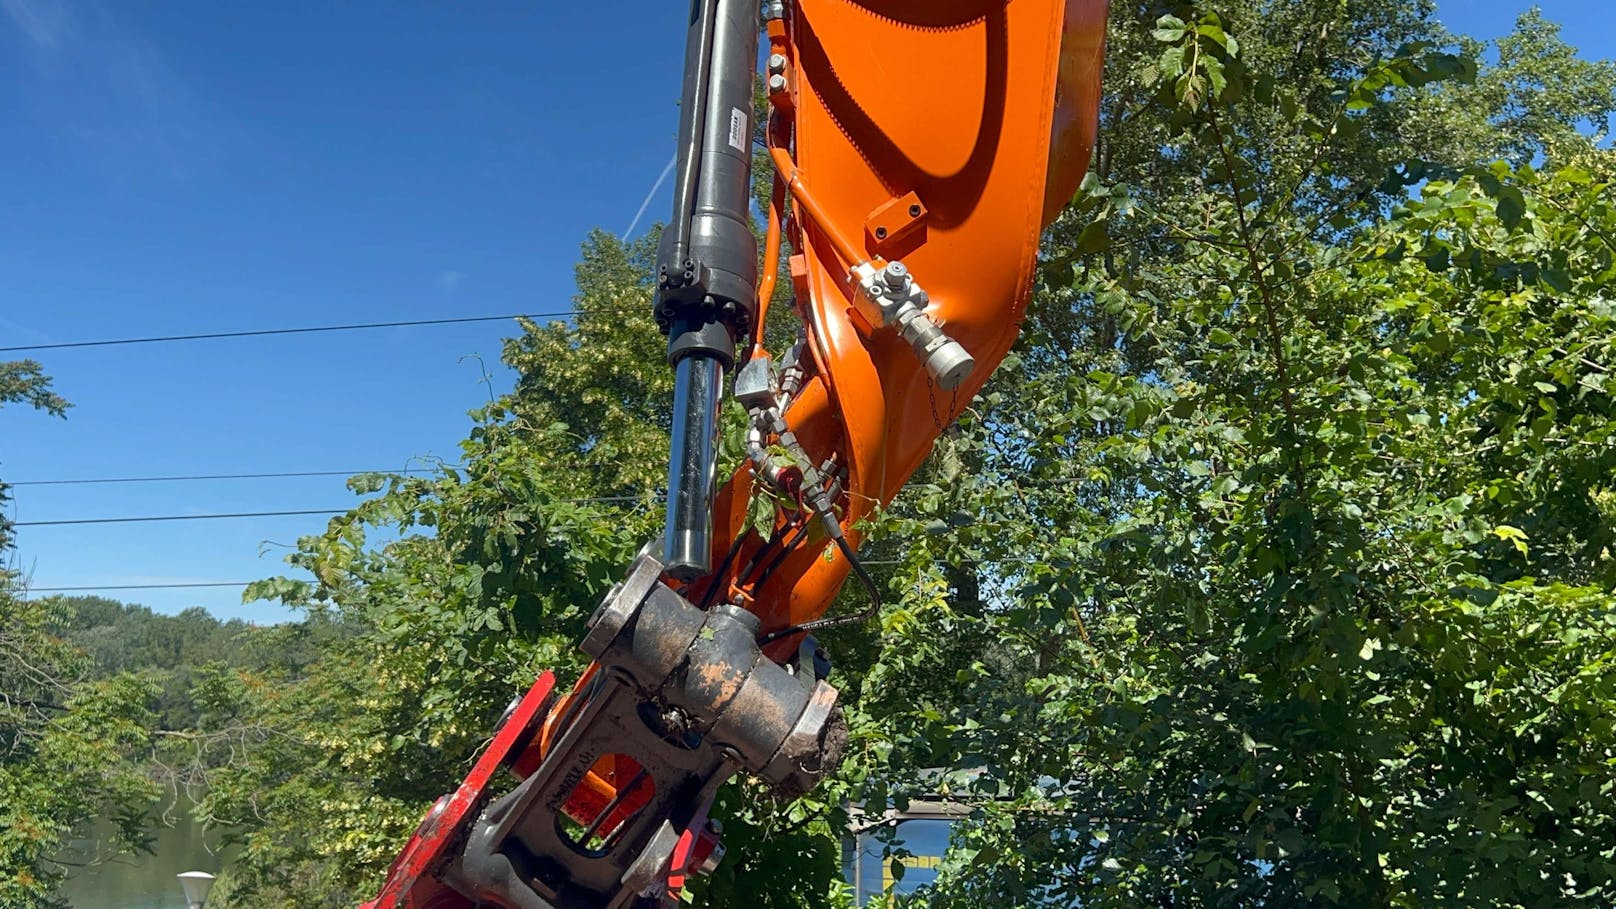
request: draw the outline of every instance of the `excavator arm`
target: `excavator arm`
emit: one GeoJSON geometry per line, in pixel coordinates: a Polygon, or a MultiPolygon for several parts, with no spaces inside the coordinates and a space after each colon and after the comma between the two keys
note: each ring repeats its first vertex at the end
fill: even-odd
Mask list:
{"type": "Polygon", "coordinates": [[[751,774],[787,796],[806,792],[837,765],[847,733],[814,631],[863,616],[826,616],[850,573],[879,601],[879,591],[857,558],[861,522],[892,499],[1008,351],[1026,314],[1040,234],[1077,189],[1094,146],[1107,1],[1084,0],[693,0],[689,10],[674,209],[659,250],[656,313],[676,375],[666,528],[599,604],[581,647],[594,661],[565,696],[547,672],[510,710],[466,781],[432,807],[367,909],[499,906],[514,909],[640,909],[673,905],[687,876],[709,870],[722,858],[719,825],[706,816],[718,788],[737,773],[751,774]],[[769,104],[764,132],[775,173],[761,262],[751,212],[753,90],[761,56],[769,104]],[[720,486],[717,475],[719,415],[726,388],[748,411],[747,460],[720,486]],[[803,328],[790,350],[768,351],[763,330],[786,244],[793,305],[803,328]]]}

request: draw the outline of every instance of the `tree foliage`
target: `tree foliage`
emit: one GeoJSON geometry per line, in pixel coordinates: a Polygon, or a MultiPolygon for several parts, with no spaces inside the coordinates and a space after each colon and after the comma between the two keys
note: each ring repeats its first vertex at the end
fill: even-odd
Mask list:
{"type": "MultiPolygon", "coordinates": [[[[60,636],[61,611],[54,605],[19,598],[17,578],[0,566],[0,905],[25,909],[60,906],[53,893],[66,871],[58,855],[68,842],[98,816],[114,822],[113,850],[138,850],[144,841],[145,812],[158,793],[140,763],[148,750],[153,718],[147,707],[154,691],[147,681],[128,674],[94,678],[86,653],[60,636]]],[[[19,403],[60,417],[70,405],[50,390],[50,381],[34,361],[0,362],[0,406],[19,403]]],[[[0,554],[10,547],[7,525],[0,519],[0,554]]]]}
{"type": "MultiPolygon", "coordinates": [[[[57,417],[63,417],[72,404],[52,390],[52,383],[38,362],[31,360],[0,361],[0,408],[13,404],[21,404],[57,417]]],[[[4,514],[0,512],[0,553],[10,548],[11,541],[11,526],[4,514]]],[[[8,487],[0,481],[0,511],[9,499],[8,487]]]]}
{"type": "Polygon", "coordinates": [[[116,829],[113,850],[138,850],[144,841],[147,808],[157,800],[157,788],[144,771],[142,760],[148,752],[153,719],[146,705],[153,693],[150,683],[128,673],[100,680],[88,680],[84,654],[48,632],[49,613],[43,604],[15,599],[8,591],[0,591],[0,904],[20,908],[57,906],[51,895],[67,869],[57,859],[66,844],[96,817],[111,818],[116,829]]]}
{"type": "MultiPolygon", "coordinates": [[[[1484,72],[1417,40],[1434,36],[1418,11],[1330,21],[1261,4],[1249,10],[1163,9],[1117,23],[1112,85],[1120,86],[1100,167],[1048,247],[1036,326],[959,436],[967,482],[915,489],[889,531],[912,541],[900,588],[916,625],[995,643],[936,701],[906,704],[882,697],[890,679],[934,671],[938,649],[887,648],[861,693],[873,794],[928,786],[911,754],[945,766],[984,766],[971,794],[981,805],[931,902],[937,905],[1607,905],[1616,891],[1611,802],[1616,776],[1607,667],[1612,657],[1611,498],[1612,235],[1612,157],[1568,124],[1607,116],[1614,103],[1606,66],[1568,66],[1563,46],[1534,65],[1511,53],[1484,72]],[[980,617],[951,603],[940,567],[971,565],[996,592],[980,617]],[[1343,45],[1305,73],[1307,37],[1328,44],[1332,30],[1343,45]],[[1562,123],[1567,129],[1499,133],[1503,122],[1562,123]],[[1495,106],[1440,106],[1487,89],[1495,106]],[[1586,99],[1575,111],[1536,108],[1566,96],[1586,99]],[[1439,109],[1455,129],[1407,119],[1439,109]],[[1484,164],[1496,157],[1536,160],[1543,168],[1484,164]],[[925,537],[941,521],[966,530],[925,537]],[[1453,139],[1492,135],[1490,148],[1453,139]]],[[[1542,20],[1530,15],[1506,46],[1547,46],[1542,20]]]]}
{"type": "MultiPolygon", "coordinates": [[[[906,723],[878,726],[895,752],[915,747],[891,732],[905,729],[946,766],[987,766],[979,795],[990,796],[954,883],[961,905],[1037,905],[1052,887],[1089,905],[1605,905],[1613,895],[1616,771],[1608,666],[1616,651],[1610,550],[1613,413],[1606,388],[1613,351],[1609,187],[1575,171],[1548,176],[1499,169],[1424,186],[1420,199],[1342,250],[1306,249],[1312,270],[1287,281],[1277,343],[1261,299],[1225,293],[1251,265],[1237,241],[1191,260],[1207,282],[1201,294],[1117,297],[1136,341],[1205,338],[1195,359],[1165,354],[1144,377],[1099,367],[1039,382],[1046,397],[1012,427],[1001,420],[969,428],[987,451],[998,433],[1027,441],[1011,454],[1024,494],[1006,497],[990,483],[947,504],[973,514],[970,534],[940,538],[922,557],[990,563],[1006,589],[971,636],[996,641],[1005,653],[960,672],[961,711],[911,710],[906,723]]],[[[935,569],[920,563],[910,605],[937,624],[973,622],[936,595],[935,569]]],[[[914,534],[928,513],[919,510],[897,532],[914,534]]]]}
{"type": "Polygon", "coordinates": [[[33,360],[0,362],[0,406],[11,404],[23,404],[61,418],[70,407],[70,403],[52,390],[52,382],[38,362],[33,360]]]}

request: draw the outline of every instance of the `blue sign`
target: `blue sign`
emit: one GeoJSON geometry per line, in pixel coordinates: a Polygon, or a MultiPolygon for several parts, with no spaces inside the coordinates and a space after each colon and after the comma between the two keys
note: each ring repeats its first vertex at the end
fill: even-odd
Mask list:
{"type": "Polygon", "coordinates": [[[939,868],[949,845],[954,819],[926,817],[902,819],[896,822],[896,832],[889,846],[880,835],[881,831],[873,829],[854,834],[850,837],[848,860],[843,863],[848,883],[855,889],[857,903],[861,905],[885,892],[908,894],[936,880],[939,868]],[[894,873],[894,862],[902,866],[901,878],[894,873]],[[903,855],[886,855],[889,848],[893,851],[903,855]]]}

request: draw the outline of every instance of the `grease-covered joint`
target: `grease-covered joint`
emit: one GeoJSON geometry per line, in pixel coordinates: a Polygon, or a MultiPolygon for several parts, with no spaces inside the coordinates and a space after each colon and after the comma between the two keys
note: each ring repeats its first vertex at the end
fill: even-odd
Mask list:
{"type": "MultiPolygon", "coordinates": [[[[598,621],[617,628],[596,659],[625,673],[649,701],[678,708],[690,716],[693,727],[711,747],[732,749],[746,770],[775,787],[810,785],[833,766],[838,755],[809,754],[823,739],[834,712],[836,690],[819,680],[809,687],[789,669],[764,658],[757,642],[759,623],[755,614],[722,602],[703,612],[667,586],[656,582],[647,590],[632,581],[615,590],[597,613],[598,621]],[[804,776],[804,767],[820,769],[804,776]]],[[[660,573],[661,566],[648,554],[636,564],[630,579],[660,573]]]]}
{"type": "Polygon", "coordinates": [[[895,261],[878,270],[870,261],[854,266],[850,274],[858,287],[856,298],[860,311],[882,327],[894,327],[939,386],[946,390],[957,388],[975,369],[975,359],[925,311],[931,300],[903,263],[895,261]]]}
{"type": "Polygon", "coordinates": [[[763,777],[775,783],[777,791],[783,794],[804,793],[812,789],[826,772],[839,764],[846,741],[830,734],[835,728],[837,690],[823,681],[816,681],[809,702],[795,726],[769,761],[763,777]]]}

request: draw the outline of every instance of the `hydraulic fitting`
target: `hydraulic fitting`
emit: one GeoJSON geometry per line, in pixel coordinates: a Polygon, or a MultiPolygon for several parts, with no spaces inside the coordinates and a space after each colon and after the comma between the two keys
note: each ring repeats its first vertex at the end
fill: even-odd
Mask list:
{"type": "Polygon", "coordinates": [[[956,389],[975,368],[974,358],[925,312],[930,300],[903,263],[894,261],[879,269],[867,262],[853,267],[852,274],[859,287],[860,311],[871,317],[881,326],[893,326],[911,347],[928,372],[944,390],[956,389]]]}

